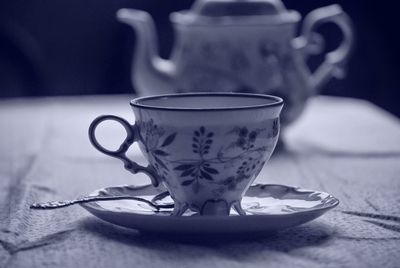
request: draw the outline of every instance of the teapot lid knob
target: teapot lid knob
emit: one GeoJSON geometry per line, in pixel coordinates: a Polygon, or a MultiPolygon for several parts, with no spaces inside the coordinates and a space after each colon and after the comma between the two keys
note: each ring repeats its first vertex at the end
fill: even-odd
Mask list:
{"type": "Polygon", "coordinates": [[[262,15],[277,15],[283,13],[287,11],[281,0],[197,0],[192,7],[192,12],[199,15],[204,16],[214,17],[227,16],[239,16],[262,15]]]}

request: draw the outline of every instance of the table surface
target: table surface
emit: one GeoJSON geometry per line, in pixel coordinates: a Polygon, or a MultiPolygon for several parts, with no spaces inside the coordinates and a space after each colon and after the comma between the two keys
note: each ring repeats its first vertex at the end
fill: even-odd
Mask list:
{"type": "MultiPolygon", "coordinates": [[[[399,267],[400,235],[400,124],[398,119],[367,102],[359,100],[329,97],[318,97],[311,100],[300,120],[285,132],[287,150],[275,154],[255,182],[294,185],[329,192],[341,200],[340,205],[320,218],[297,227],[269,234],[243,237],[173,237],[144,234],[102,222],[78,206],[49,211],[31,211],[28,206],[33,202],[68,199],[89,193],[98,188],[121,184],[144,184],[148,181],[144,175],[132,175],[124,170],[120,162],[101,154],[90,146],[87,136],[87,128],[91,121],[99,114],[115,114],[134,121],[128,102],[131,96],[94,96],[6,100],[0,102],[0,267],[114,267],[340,267],[399,267]]],[[[110,146],[115,146],[123,132],[114,125],[99,132],[101,138],[110,146]]],[[[135,147],[130,154],[133,159],[144,161],[135,147]]]]}

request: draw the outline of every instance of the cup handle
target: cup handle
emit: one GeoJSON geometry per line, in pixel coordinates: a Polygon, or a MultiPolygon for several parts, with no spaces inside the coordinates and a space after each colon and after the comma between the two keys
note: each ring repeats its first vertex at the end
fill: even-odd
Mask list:
{"type": "Polygon", "coordinates": [[[349,17],[342,9],[339,5],[336,4],[320,8],[319,8],[309,13],[304,20],[301,36],[294,39],[293,45],[306,58],[310,55],[320,53],[323,47],[324,42],[321,36],[314,31],[321,24],[330,22],[335,24],[339,27],[343,34],[343,40],[337,49],[326,54],[324,61],[311,76],[310,79],[311,88],[315,93],[332,77],[341,78],[345,77],[346,73],[345,65],[353,47],[354,37],[352,23],[349,17]]]}
{"type": "Polygon", "coordinates": [[[147,174],[150,178],[153,186],[156,187],[159,185],[159,179],[157,174],[153,167],[149,165],[146,167],[142,166],[131,160],[125,155],[131,145],[135,142],[138,141],[139,135],[138,129],[136,125],[130,125],[129,122],[124,119],[117,116],[111,115],[102,115],[93,120],[93,121],[90,125],[88,132],[90,142],[96,149],[105,154],[112,157],[116,158],[120,160],[124,163],[124,168],[134,174],[141,172],[147,174]],[[108,120],[116,121],[122,125],[126,131],[127,135],[125,139],[117,150],[113,151],[105,148],[98,142],[95,135],[95,131],[98,125],[104,121],[108,120]]]}

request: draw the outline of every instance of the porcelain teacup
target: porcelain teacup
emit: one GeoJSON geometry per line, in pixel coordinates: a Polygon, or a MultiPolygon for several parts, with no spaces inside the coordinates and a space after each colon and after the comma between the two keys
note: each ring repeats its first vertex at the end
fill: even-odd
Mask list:
{"type": "Polygon", "coordinates": [[[117,158],[123,161],[127,170],[133,173],[143,172],[149,175],[155,188],[161,183],[167,188],[175,204],[173,215],[181,215],[188,209],[203,215],[229,215],[232,206],[241,216],[245,214],[240,204],[242,197],[270,157],[277,143],[280,127],[279,115],[283,106],[283,99],[268,95],[236,93],[190,93],[152,96],[137,98],[130,102],[135,116],[135,124],[131,125],[125,119],[111,115],[98,116],[89,126],[89,138],[94,147],[104,154],[117,158]],[[117,151],[109,150],[100,145],[95,136],[95,128],[104,120],[116,120],[126,129],[127,136],[117,151]],[[147,167],[141,166],[127,158],[126,153],[130,145],[136,141],[149,164],[147,167]]]}

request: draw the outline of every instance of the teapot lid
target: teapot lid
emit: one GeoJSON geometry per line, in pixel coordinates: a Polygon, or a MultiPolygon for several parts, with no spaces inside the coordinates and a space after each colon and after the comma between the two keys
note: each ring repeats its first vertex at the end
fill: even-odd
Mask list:
{"type": "Polygon", "coordinates": [[[300,18],[300,14],[295,11],[287,10],[281,0],[196,0],[192,6],[191,10],[182,12],[174,12],[171,17],[174,22],[179,23],[205,23],[209,22],[213,23],[220,22],[230,23],[238,19],[242,22],[248,21],[254,23],[258,23],[263,22],[272,23],[297,22],[300,18]]]}
{"type": "Polygon", "coordinates": [[[286,11],[285,7],[280,0],[197,0],[192,7],[192,12],[204,16],[216,17],[225,16],[238,16],[261,15],[274,15],[282,13],[286,11]]]}

